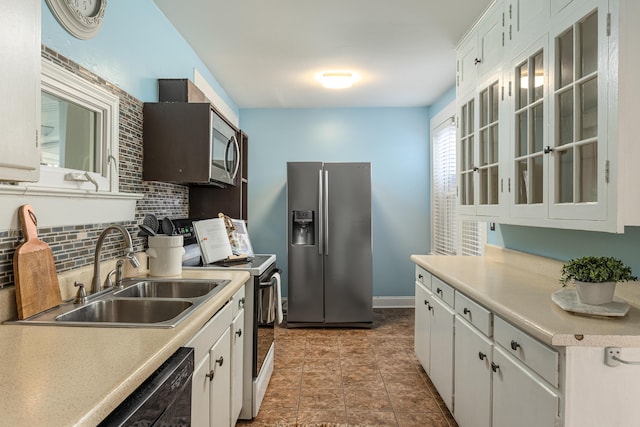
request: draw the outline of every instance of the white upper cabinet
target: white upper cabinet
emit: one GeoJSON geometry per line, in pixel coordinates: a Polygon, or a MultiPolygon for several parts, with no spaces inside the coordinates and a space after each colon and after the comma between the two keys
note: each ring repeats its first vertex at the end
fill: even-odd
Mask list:
{"type": "Polygon", "coordinates": [[[476,27],[471,30],[459,48],[458,61],[457,123],[458,145],[458,190],[459,210],[462,215],[492,216],[497,217],[502,216],[502,197],[503,182],[501,160],[503,156],[500,142],[504,136],[504,124],[502,120],[503,81],[502,76],[504,41],[504,19],[503,1],[492,4],[476,27]],[[468,70],[473,66],[472,73],[468,70]]]}
{"type": "MultiPolygon", "coordinates": [[[[510,224],[623,233],[625,226],[640,225],[640,192],[633,188],[640,177],[640,170],[634,163],[640,156],[640,144],[635,144],[636,99],[640,96],[640,83],[635,75],[640,67],[640,60],[633,43],[640,38],[640,28],[631,20],[640,14],[640,2],[628,0],[512,0],[506,3],[496,2],[474,27],[478,45],[495,37],[495,16],[504,16],[505,47],[495,53],[484,52],[484,58],[500,58],[485,61],[486,73],[477,72],[473,89],[458,92],[459,154],[459,196],[461,216],[510,224]],[[484,132],[491,138],[492,117],[481,118],[481,96],[492,84],[498,82],[500,101],[498,109],[498,159],[491,159],[481,147],[484,132]],[[499,183],[500,194],[495,198],[495,183],[499,183]],[[493,8],[501,9],[502,13],[492,13],[493,8]],[[474,107],[473,118],[468,112],[474,107]],[[483,201],[489,209],[481,208],[483,201]]],[[[463,42],[458,49],[468,48],[463,42]]]]}
{"type": "Polygon", "coordinates": [[[548,1],[534,0],[511,0],[506,8],[506,12],[507,28],[505,32],[508,36],[508,41],[509,49],[513,55],[518,55],[532,43],[548,32],[550,20],[550,4],[548,1]]]}
{"type": "Polygon", "coordinates": [[[2,65],[0,69],[0,92],[5,100],[0,104],[0,181],[38,181],[40,154],[38,142],[40,115],[40,16],[41,1],[37,0],[3,0],[0,4],[0,53],[2,57],[2,65]]]}

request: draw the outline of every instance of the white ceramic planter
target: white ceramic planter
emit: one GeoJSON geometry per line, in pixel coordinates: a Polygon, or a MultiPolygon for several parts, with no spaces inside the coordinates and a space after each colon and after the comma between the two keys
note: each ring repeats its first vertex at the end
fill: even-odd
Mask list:
{"type": "Polygon", "coordinates": [[[613,300],[616,284],[616,282],[608,282],[596,283],[575,281],[578,298],[583,304],[600,305],[612,302],[613,300]]]}

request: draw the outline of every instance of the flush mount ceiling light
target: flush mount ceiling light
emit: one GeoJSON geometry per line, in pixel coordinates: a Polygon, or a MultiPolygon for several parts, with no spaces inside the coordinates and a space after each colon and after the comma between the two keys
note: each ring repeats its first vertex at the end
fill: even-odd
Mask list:
{"type": "Polygon", "coordinates": [[[323,87],[331,89],[342,89],[351,87],[355,81],[359,80],[359,76],[355,73],[350,71],[327,71],[321,73],[317,75],[316,79],[322,83],[323,87]]]}

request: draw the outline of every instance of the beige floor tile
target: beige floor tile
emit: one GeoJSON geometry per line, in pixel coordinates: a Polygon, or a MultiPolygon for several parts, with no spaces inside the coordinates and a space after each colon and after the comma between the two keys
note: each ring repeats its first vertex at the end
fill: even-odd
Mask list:
{"type": "Polygon", "coordinates": [[[402,392],[392,394],[390,397],[394,410],[399,413],[424,412],[441,412],[441,409],[433,395],[427,390],[402,390],[402,392]]]}
{"type": "Polygon", "coordinates": [[[415,355],[413,345],[414,309],[375,309],[373,329],[288,328],[281,325],[275,328],[276,344],[275,369],[258,417],[251,422],[242,421],[238,424],[246,427],[283,426],[290,424],[318,424],[325,423],[369,425],[383,427],[458,427],[415,355]]]}
{"type": "Polygon", "coordinates": [[[369,425],[379,427],[399,427],[394,411],[351,411],[347,410],[347,422],[350,424],[356,424],[369,425]]]}
{"type": "Polygon", "coordinates": [[[300,410],[298,413],[297,424],[312,424],[329,423],[342,424],[346,423],[346,412],[343,410],[300,410]]]}
{"type": "Polygon", "coordinates": [[[400,427],[450,427],[448,421],[442,413],[432,412],[430,413],[398,413],[396,414],[400,427]]]}
{"type": "Polygon", "coordinates": [[[297,410],[299,402],[300,392],[300,388],[291,388],[269,387],[262,402],[261,409],[281,409],[283,408],[297,410]]]}
{"type": "Polygon", "coordinates": [[[333,389],[342,387],[342,378],[340,372],[319,372],[315,371],[313,372],[303,372],[302,377],[302,388],[306,390],[319,389],[333,389]]]}
{"type": "Polygon", "coordinates": [[[340,373],[341,367],[339,358],[306,358],[304,362],[303,368],[303,372],[333,372],[340,373]]]}
{"type": "Polygon", "coordinates": [[[299,410],[345,410],[345,399],[342,387],[340,387],[333,389],[303,389],[300,396],[299,403],[299,410]]]}
{"type": "Polygon", "coordinates": [[[360,387],[353,388],[345,387],[344,390],[346,409],[352,411],[363,411],[367,410],[380,411],[393,411],[390,399],[385,389],[364,389],[360,387]]]}

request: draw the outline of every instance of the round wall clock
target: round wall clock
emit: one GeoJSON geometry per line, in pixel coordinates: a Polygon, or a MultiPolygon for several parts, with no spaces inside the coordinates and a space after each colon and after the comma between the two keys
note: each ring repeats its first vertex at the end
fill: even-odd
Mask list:
{"type": "Polygon", "coordinates": [[[107,0],[46,0],[47,5],[60,24],[71,34],[75,37],[81,39],[88,39],[94,37],[99,30],[102,24],[107,4],[107,0]]]}

